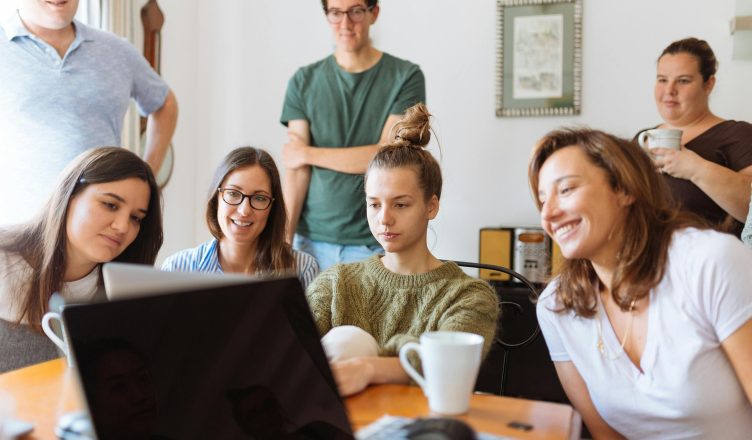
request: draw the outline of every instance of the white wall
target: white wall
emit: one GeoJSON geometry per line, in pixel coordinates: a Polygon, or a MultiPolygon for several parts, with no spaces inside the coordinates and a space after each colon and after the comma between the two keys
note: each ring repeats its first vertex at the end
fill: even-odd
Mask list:
{"type": "Polygon", "coordinates": [[[196,239],[196,218],[201,212],[201,204],[196,195],[195,172],[198,167],[196,158],[199,145],[196,141],[200,117],[204,113],[199,106],[197,92],[199,88],[198,68],[199,60],[197,46],[200,38],[196,28],[198,22],[199,12],[196,0],[164,0],[159,3],[165,17],[162,39],[161,73],[177,97],[179,108],[178,124],[173,140],[175,152],[175,164],[173,174],[163,194],[164,208],[165,241],[159,256],[160,260],[179,250],[192,245],[196,239]]]}
{"type": "MultiPolygon", "coordinates": [[[[494,98],[496,1],[490,0],[463,2],[444,0],[381,0],[382,12],[371,33],[376,47],[419,64],[426,75],[428,102],[441,145],[445,184],[441,211],[429,239],[438,258],[477,260],[478,228],[504,224],[536,225],[539,221],[526,184],[527,160],[534,142],[549,130],[562,125],[586,125],[630,137],[639,129],[659,122],[652,97],[656,57],[670,41],[693,35],[708,40],[721,63],[717,86],[711,102],[712,109],[722,117],[752,121],[752,108],[748,104],[751,90],[752,62],[731,61],[731,40],[727,25],[734,12],[734,0],[668,0],[659,2],[644,0],[584,0],[582,115],[571,117],[503,118],[494,116],[494,98]]],[[[179,248],[194,245],[208,236],[203,220],[203,198],[214,168],[223,155],[237,145],[251,144],[269,149],[277,157],[286,138],[284,129],[278,122],[287,81],[297,67],[324,57],[334,49],[318,0],[261,1],[257,0],[161,0],[166,17],[163,73],[176,91],[182,109],[175,143],[178,150],[177,174],[166,192],[167,241],[161,257],[179,248]]]]}

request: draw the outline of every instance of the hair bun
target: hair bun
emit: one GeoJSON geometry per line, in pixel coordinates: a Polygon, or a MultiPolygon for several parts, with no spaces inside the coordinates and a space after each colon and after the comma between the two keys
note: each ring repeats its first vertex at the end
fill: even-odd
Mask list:
{"type": "Polygon", "coordinates": [[[423,148],[430,142],[430,115],[424,103],[419,103],[406,110],[404,118],[392,127],[392,139],[390,144],[396,146],[423,148]]]}

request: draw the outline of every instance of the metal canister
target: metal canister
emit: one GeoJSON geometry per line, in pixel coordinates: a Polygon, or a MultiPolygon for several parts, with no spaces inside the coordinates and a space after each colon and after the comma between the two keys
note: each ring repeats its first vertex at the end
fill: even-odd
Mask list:
{"type": "Polygon", "coordinates": [[[524,276],[533,283],[546,283],[549,272],[549,265],[550,259],[549,252],[550,246],[548,237],[542,229],[538,228],[515,228],[513,267],[514,270],[524,276]]]}

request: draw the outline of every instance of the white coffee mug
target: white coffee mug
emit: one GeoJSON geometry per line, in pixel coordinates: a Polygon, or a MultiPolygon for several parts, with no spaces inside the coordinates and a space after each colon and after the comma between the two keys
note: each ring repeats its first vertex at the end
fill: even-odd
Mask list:
{"type": "Polygon", "coordinates": [[[56,312],[46,312],[41,321],[43,331],[50,340],[63,352],[66,357],[67,361],[69,367],[73,365],[72,357],[61,314],[56,312]],[[59,322],[62,335],[62,338],[58,335],[50,325],[50,320],[56,320],[59,322]]]}
{"type": "Polygon", "coordinates": [[[646,149],[655,148],[666,148],[680,150],[681,144],[682,130],[676,129],[652,129],[641,132],[638,137],[638,142],[641,147],[646,149]]]}
{"type": "Polygon", "coordinates": [[[481,361],[484,337],[472,333],[445,331],[425,332],[420,338],[420,343],[408,342],[400,349],[399,356],[401,364],[405,370],[421,387],[429,402],[429,407],[433,412],[449,415],[466,413],[469,409],[470,398],[474,389],[481,361]],[[419,374],[409,362],[408,353],[413,350],[417,353],[421,361],[424,377],[419,374]]]}

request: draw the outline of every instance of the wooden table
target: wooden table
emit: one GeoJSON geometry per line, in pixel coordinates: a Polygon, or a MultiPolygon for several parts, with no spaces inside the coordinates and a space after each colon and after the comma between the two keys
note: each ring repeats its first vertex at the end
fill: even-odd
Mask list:
{"type": "MultiPolygon", "coordinates": [[[[0,375],[0,389],[11,394],[15,401],[15,417],[35,424],[35,430],[23,439],[56,439],[54,428],[58,418],[65,413],[82,408],[83,404],[75,371],[67,368],[64,359],[58,359],[0,375]]],[[[479,431],[527,439],[564,439],[579,438],[580,418],[577,412],[567,405],[479,394],[472,396],[470,413],[458,417],[479,431]],[[533,430],[525,432],[507,427],[510,421],[524,422],[533,426],[533,430]]],[[[386,414],[397,416],[419,417],[432,415],[420,388],[403,385],[381,385],[370,387],[363,392],[346,399],[346,404],[353,427],[358,429],[371,423],[386,414]]]]}

